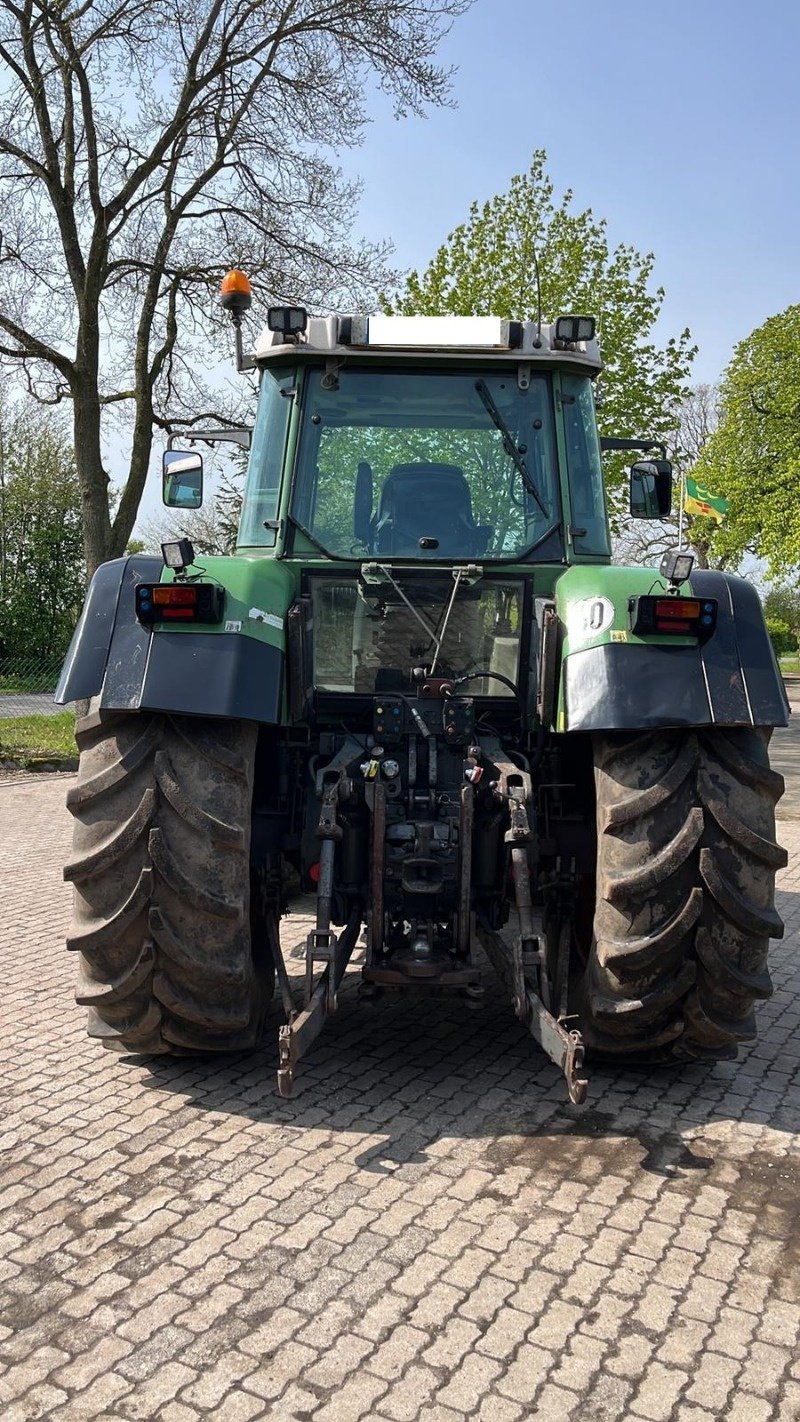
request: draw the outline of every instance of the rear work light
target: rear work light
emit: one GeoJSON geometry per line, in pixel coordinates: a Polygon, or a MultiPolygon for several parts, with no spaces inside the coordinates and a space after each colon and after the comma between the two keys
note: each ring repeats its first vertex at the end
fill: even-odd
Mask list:
{"type": "Polygon", "coordinates": [[[170,584],[140,584],[136,589],[136,615],[139,621],[147,625],[162,622],[190,622],[210,624],[221,622],[224,605],[224,590],[218,586],[206,583],[174,583],[170,584]]]}
{"type": "Polygon", "coordinates": [[[632,597],[629,602],[630,624],[632,632],[642,636],[660,635],[691,636],[701,639],[709,638],[716,628],[718,602],[714,599],[655,596],[632,597]]]}

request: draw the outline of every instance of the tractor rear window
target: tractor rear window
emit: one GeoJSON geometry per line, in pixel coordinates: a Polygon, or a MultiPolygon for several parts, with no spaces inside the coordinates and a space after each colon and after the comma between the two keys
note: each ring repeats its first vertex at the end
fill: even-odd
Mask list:
{"type": "Polygon", "coordinates": [[[334,577],[312,578],[314,685],[319,690],[368,693],[412,690],[412,670],[419,665],[434,666],[437,677],[471,677],[463,692],[473,696],[510,697],[519,680],[519,651],[522,620],[522,584],[518,582],[487,582],[460,586],[453,598],[453,581],[445,575],[433,575],[421,583],[410,578],[396,582],[341,581],[334,577]]]}
{"type": "Polygon", "coordinates": [[[331,555],[345,558],[510,559],[540,543],[560,521],[550,382],[546,375],[533,376],[525,390],[519,387],[516,367],[507,371],[424,372],[344,369],[332,376],[319,368],[308,371],[292,517],[331,555]]]}

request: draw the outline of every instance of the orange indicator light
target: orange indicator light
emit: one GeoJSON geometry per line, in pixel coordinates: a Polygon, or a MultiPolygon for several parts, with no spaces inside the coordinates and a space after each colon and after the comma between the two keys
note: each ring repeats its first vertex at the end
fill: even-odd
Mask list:
{"type": "Polygon", "coordinates": [[[668,599],[658,599],[655,608],[655,614],[658,619],[675,619],[682,620],[699,618],[701,609],[699,600],[679,598],[670,598],[668,599]]]}
{"type": "Polygon", "coordinates": [[[197,591],[196,587],[183,586],[175,584],[167,584],[154,588],[153,599],[154,603],[173,607],[180,606],[190,608],[195,607],[197,600],[197,591]]]}

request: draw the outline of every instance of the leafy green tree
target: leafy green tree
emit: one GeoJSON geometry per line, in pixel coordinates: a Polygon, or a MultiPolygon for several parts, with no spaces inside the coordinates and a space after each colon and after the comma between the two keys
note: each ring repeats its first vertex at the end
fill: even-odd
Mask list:
{"type": "MultiPolygon", "coordinates": [[[[507,192],[471,207],[468,220],[453,231],[423,272],[412,272],[390,309],[402,314],[489,314],[518,319],[536,318],[539,309],[536,258],[541,281],[541,308],[545,320],[566,312],[583,312],[597,316],[604,368],[599,387],[602,394],[598,415],[601,433],[626,437],[649,436],[667,439],[672,432],[695,350],[688,329],[660,345],[652,332],[663,304],[664,288],[650,288],[656,259],[625,244],[610,248],[606,220],[595,217],[591,209],[574,212],[571,189],[558,198],[547,171],[545,150],[535,150],[529,172],[514,176],[507,192]]],[[[607,459],[607,474],[618,510],[622,508],[626,458],[607,459]]]]}
{"type": "Polygon", "coordinates": [[[790,630],[796,641],[800,638],[800,587],[785,584],[771,587],[763,599],[764,612],[766,617],[784,623],[790,630]]]}
{"type": "Polygon", "coordinates": [[[778,657],[790,654],[797,651],[798,642],[796,636],[786,622],[778,618],[767,616],[766,620],[767,630],[775,652],[778,657]]]}
{"type": "Polygon", "coordinates": [[[706,446],[698,464],[698,476],[711,491],[730,499],[730,512],[724,523],[711,531],[714,553],[735,562],[747,551],[765,559],[771,575],[782,575],[800,563],[800,305],[794,305],[765,322],[737,346],[721,385],[722,412],[719,427],[706,446]]]}
{"type": "Polygon", "coordinates": [[[82,603],[84,574],[80,487],[63,421],[30,402],[14,410],[0,406],[0,649],[5,657],[57,663],[65,652],[82,603]]]}

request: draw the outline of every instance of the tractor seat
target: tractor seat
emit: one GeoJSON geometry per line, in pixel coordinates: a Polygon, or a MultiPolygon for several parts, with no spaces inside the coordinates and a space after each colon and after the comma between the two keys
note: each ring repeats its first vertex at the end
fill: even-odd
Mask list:
{"type": "Polygon", "coordinates": [[[375,530],[375,550],[381,554],[415,557],[427,551],[447,557],[477,556],[485,551],[492,530],[474,524],[469,487],[460,467],[441,463],[419,462],[397,465],[391,470],[382,488],[375,530]],[[420,539],[436,539],[436,546],[430,549],[421,548],[420,539]]]}

